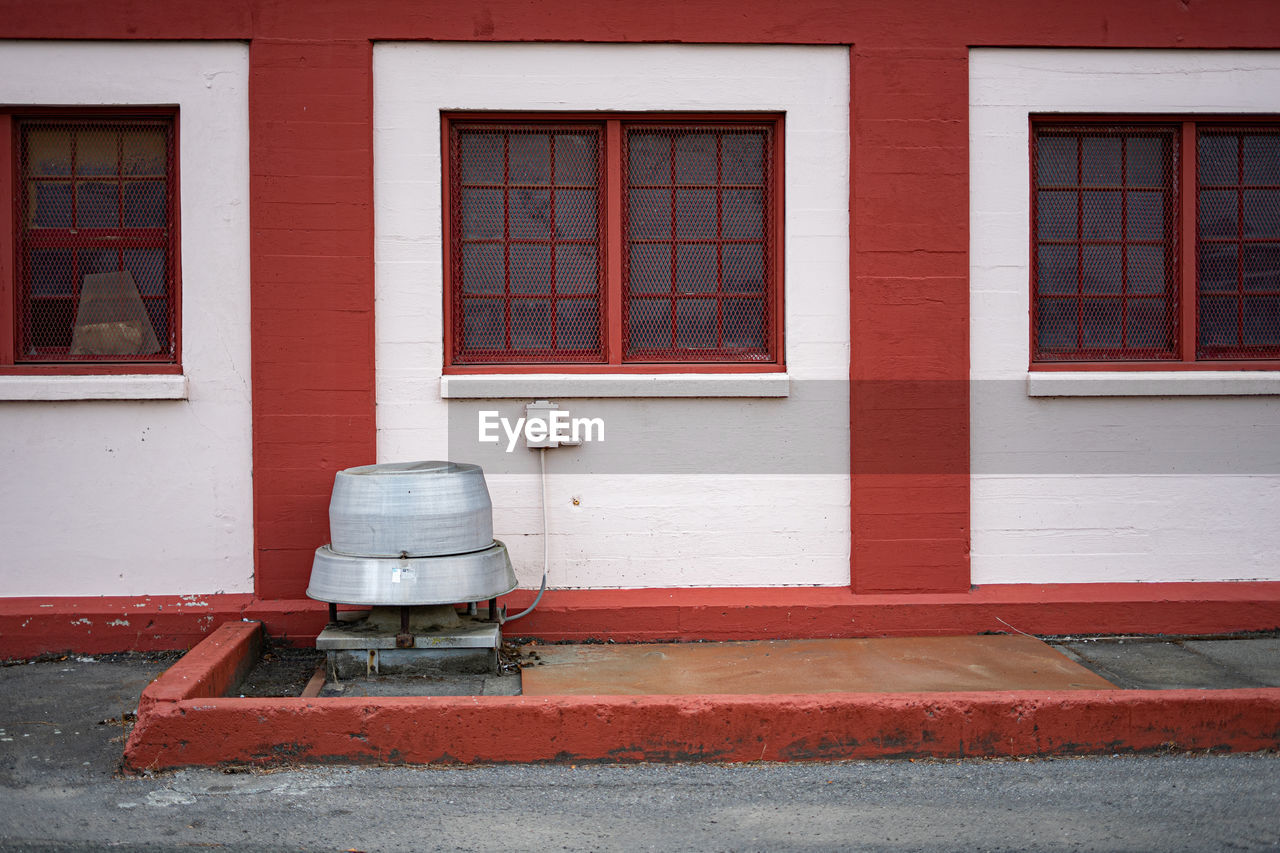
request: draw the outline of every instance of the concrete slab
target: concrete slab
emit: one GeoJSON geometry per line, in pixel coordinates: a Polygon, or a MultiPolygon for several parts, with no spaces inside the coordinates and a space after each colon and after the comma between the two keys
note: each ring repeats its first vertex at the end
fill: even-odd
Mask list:
{"type": "Polygon", "coordinates": [[[1015,690],[1110,690],[1116,686],[1034,638],[1010,635],[760,641],[705,644],[662,644],[537,646],[535,664],[529,667],[530,649],[526,649],[523,689],[525,696],[574,695],[650,695],[884,693],[1015,690]]]}
{"type": "Polygon", "coordinates": [[[1253,638],[1249,640],[1218,640],[1184,641],[1184,647],[1208,658],[1221,666],[1256,680],[1261,685],[1280,688],[1280,637],[1266,638],[1253,638]]]}
{"type": "Polygon", "coordinates": [[[1269,643],[1274,641],[1253,639],[1247,640],[1203,641],[1098,638],[1059,644],[1064,652],[1103,677],[1126,689],[1230,689],[1268,686],[1267,682],[1253,676],[1248,668],[1250,659],[1267,658],[1267,650],[1249,651],[1254,643],[1269,643]],[[1240,665],[1238,669],[1226,664],[1232,657],[1240,665]]]}
{"type": "Polygon", "coordinates": [[[384,676],[364,677],[326,682],[318,696],[327,698],[340,697],[408,697],[431,696],[516,696],[521,694],[521,677],[519,673],[501,675],[483,674],[463,674],[455,673],[438,678],[403,676],[384,676]]]}

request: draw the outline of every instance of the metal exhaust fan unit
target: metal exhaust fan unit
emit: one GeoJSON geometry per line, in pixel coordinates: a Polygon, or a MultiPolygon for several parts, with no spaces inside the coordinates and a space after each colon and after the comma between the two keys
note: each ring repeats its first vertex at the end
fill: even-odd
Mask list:
{"type": "Polygon", "coordinates": [[[496,671],[501,636],[496,598],[513,590],[517,583],[505,545],[493,539],[492,505],[481,468],[475,465],[438,460],[370,465],[342,470],[336,474],[329,510],[331,543],[316,549],[307,596],[330,604],[330,622],[317,638],[317,648],[327,651],[331,672],[340,678],[374,673],[409,674],[446,670],[469,672],[496,671]],[[362,618],[339,618],[337,604],[368,605],[372,609],[362,618]],[[479,620],[476,603],[488,600],[488,620],[479,620]],[[466,615],[457,613],[456,604],[467,604],[466,615]]]}

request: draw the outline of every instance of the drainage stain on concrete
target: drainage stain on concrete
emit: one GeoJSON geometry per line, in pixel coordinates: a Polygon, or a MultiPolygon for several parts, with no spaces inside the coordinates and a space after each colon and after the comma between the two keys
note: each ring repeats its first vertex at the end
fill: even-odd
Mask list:
{"type": "Polygon", "coordinates": [[[524,695],[602,695],[793,694],[858,692],[910,692],[1020,690],[1111,690],[1117,686],[1034,638],[1009,635],[842,639],[670,644],[539,646],[543,665],[523,670],[524,695]]]}

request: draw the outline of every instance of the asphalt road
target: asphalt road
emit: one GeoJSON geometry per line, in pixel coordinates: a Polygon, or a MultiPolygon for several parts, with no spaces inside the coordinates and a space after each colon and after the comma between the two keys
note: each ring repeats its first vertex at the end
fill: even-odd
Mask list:
{"type": "Polygon", "coordinates": [[[166,662],[72,659],[0,669],[0,850],[99,850],[115,846],[144,851],[190,851],[195,849],[421,851],[448,850],[761,850],[1280,850],[1280,755],[1169,755],[1030,760],[890,761],[821,764],[316,768],[271,772],[184,771],[139,778],[114,776],[122,745],[119,717],[166,662]]]}

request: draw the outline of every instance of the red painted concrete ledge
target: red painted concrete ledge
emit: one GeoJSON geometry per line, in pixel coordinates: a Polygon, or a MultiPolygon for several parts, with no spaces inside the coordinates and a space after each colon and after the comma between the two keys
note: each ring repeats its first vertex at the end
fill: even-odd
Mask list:
{"type": "Polygon", "coordinates": [[[137,723],[125,749],[125,768],[136,771],[199,765],[337,763],[453,764],[531,762],[792,761],[916,756],[961,757],[1193,750],[1248,751],[1280,748],[1280,688],[1207,691],[1090,691],[732,696],[454,697],[294,699],[229,698],[222,696],[258,652],[263,630],[257,622],[226,623],[144,690],[137,723]]]}
{"type": "MultiPolygon", "coordinates": [[[[1200,634],[1274,630],[1280,627],[1280,582],[1208,582],[1026,585],[990,585],[947,594],[857,594],[847,587],[717,588],[602,590],[550,590],[534,613],[505,630],[506,635],[558,640],[612,639],[616,642],[777,639],[945,635],[1019,631],[1039,635],[1086,634],[1200,634]]],[[[52,598],[0,598],[0,658],[25,658],[49,652],[101,653],[118,651],[190,648],[221,623],[245,619],[263,621],[270,636],[298,645],[310,645],[326,621],[326,606],[316,601],[259,599],[247,594],[52,598]]],[[[535,596],[532,590],[518,590],[502,599],[513,613],[525,608],[535,596]]]]}

